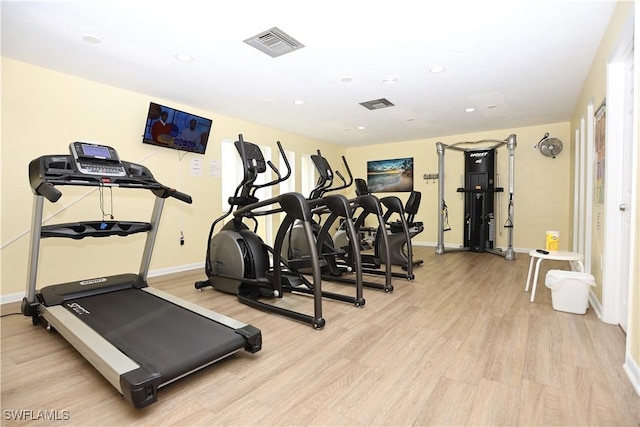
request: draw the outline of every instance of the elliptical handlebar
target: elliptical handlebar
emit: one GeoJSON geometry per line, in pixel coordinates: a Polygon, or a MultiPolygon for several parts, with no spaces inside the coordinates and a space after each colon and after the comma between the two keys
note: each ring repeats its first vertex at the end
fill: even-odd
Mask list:
{"type": "Polygon", "coordinates": [[[269,159],[267,162],[267,163],[272,170],[276,175],[277,176],[277,180],[280,181],[282,177],[279,171],[275,166],[269,159]]]}
{"type": "Polygon", "coordinates": [[[261,184],[252,184],[251,189],[252,187],[252,194],[259,189],[262,188],[275,185],[285,180],[287,178],[283,179],[279,171],[275,166],[269,159],[266,163],[271,169],[274,174],[275,172],[275,174],[277,178],[269,182],[261,184]]]}
{"type": "Polygon", "coordinates": [[[333,172],[330,166],[326,160],[322,155],[320,150],[318,148],[317,154],[310,156],[319,175],[317,183],[315,187],[311,192],[309,199],[321,198],[330,188],[333,183],[333,172]]]}
{"type": "Polygon", "coordinates": [[[287,180],[291,175],[292,171],[291,167],[283,148],[280,141],[277,141],[276,143],[278,147],[280,155],[284,162],[286,167],[287,167],[287,172],[280,182],[287,180]]]}
{"type": "Polygon", "coordinates": [[[239,187],[243,189],[243,194],[248,195],[253,195],[258,189],[275,185],[286,180],[290,177],[292,172],[291,167],[280,141],[276,142],[280,155],[284,162],[287,169],[283,177],[275,165],[269,159],[266,163],[259,148],[252,143],[244,140],[241,133],[236,145],[244,165],[244,177],[243,181],[239,187]],[[267,164],[276,176],[274,180],[261,184],[255,184],[258,175],[266,171],[267,164]],[[247,149],[247,144],[251,144],[252,149],[250,154],[254,154],[255,158],[248,156],[247,149]],[[260,158],[257,158],[258,154],[260,158]]]}
{"type": "Polygon", "coordinates": [[[333,171],[328,162],[321,154],[320,150],[317,150],[317,156],[312,156],[312,158],[320,176],[317,186],[312,192],[312,198],[320,198],[330,191],[338,191],[347,188],[353,184],[354,178],[344,155],[342,156],[342,160],[349,178],[349,181],[346,180],[340,171],[333,171]],[[343,183],[342,185],[336,187],[332,187],[334,174],[338,176],[343,183]]]}
{"type": "Polygon", "coordinates": [[[335,173],[343,182],[343,185],[342,185],[338,187],[328,189],[327,191],[334,191],[344,189],[349,187],[353,184],[354,178],[348,164],[346,159],[345,156],[342,156],[342,160],[345,167],[345,169],[349,177],[349,181],[347,182],[340,172],[341,171],[336,170],[335,173]]]}

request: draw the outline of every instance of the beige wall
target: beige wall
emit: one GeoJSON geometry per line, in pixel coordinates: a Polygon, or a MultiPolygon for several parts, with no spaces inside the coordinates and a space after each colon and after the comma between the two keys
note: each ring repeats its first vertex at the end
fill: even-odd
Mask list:
{"type": "MultiPolygon", "coordinates": [[[[416,219],[425,223],[425,231],[414,238],[417,244],[433,245],[437,242],[438,220],[438,184],[436,180],[424,180],[423,174],[438,174],[438,157],[436,151],[436,141],[449,145],[462,141],[475,141],[487,139],[505,140],[510,134],[516,134],[517,146],[515,150],[514,185],[514,248],[520,252],[545,247],[545,234],[548,229],[560,231],[561,250],[569,249],[569,206],[571,202],[569,195],[569,163],[571,147],[569,122],[538,126],[498,130],[487,132],[467,134],[373,146],[347,148],[347,159],[363,159],[352,167],[355,176],[366,178],[366,160],[414,157],[414,189],[422,192],[421,207],[416,219]],[[534,147],[546,132],[561,139],[564,144],[563,152],[555,159],[544,156],[534,147]]],[[[460,246],[463,241],[464,202],[461,194],[455,191],[461,185],[461,178],[464,174],[463,153],[452,150],[445,150],[445,201],[448,207],[450,231],[445,232],[445,246],[460,246]]],[[[497,164],[498,184],[505,189],[505,193],[498,193],[497,247],[507,247],[507,234],[503,226],[507,219],[508,199],[508,152],[505,145],[497,149],[497,164]]],[[[479,149],[493,144],[467,145],[479,149]]],[[[405,200],[406,194],[397,193],[396,195],[405,200]]]]}
{"type": "MultiPolygon", "coordinates": [[[[635,138],[636,167],[635,201],[635,217],[636,231],[633,237],[632,246],[636,256],[631,258],[631,286],[629,298],[629,310],[630,314],[627,333],[627,355],[632,358],[636,370],[640,365],[640,264],[638,256],[640,252],[640,238],[637,224],[640,224],[640,215],[638,211],[638,199],[640,195],[640,188],[637,182],[637,167],[640,163],[638,128],[638,114],[640,107],[637,94],[640,87],[637,68],[639,61],[638,46],[640,38],[638,31],[639,26],[638,19],[639,14],[633,2],[619,1],[590,70],[570,125],[572,130],[580,129],[580,120],[587,115],[587,107],[591,102],[595,113],[606,97],[606,72],[607,62],[613,53],[624,25],[630,17],[635,16],[635,33],[634,37],[635,51],[635,110],[636,122],[634,126],[635,138]]],[[[596,279],[597,286],[594,292],[600,303],[602,302],[602,281],[603,273],[600,262],[605,250],[603,243],[604,237],[602,227],[598,227],[598,221],[604,214],[603,206],[594,202],[593,209],[593,223],[589,225],[594,232],[592,254],[592,273],[596,279]]],[[[575,164],[573,151],[571,165],[575,164]]],[[[616,165],[606,165],[607,169],[616,165]]]]}
{"type": "MultiPolygon", "coordinates": [[[[275,143],[279,139],[285,149],[295,151],[298,158],[303,154],[313,154],[318,149],[336,164],[343,153],[342,148],[307,138],[227,117],[167,100],[157,99],[29,65],[2,57],[2,140],[1,186],[2,196],[1,227],[1,296],[24,292],[27,275],[28,244],[33,198],[28,182],[27,165],[33,159],[46,154],[67,154],[70,141],[94,141],[115,147],[123,159],[147,165],[158,180],[166,185],[176,187],[193,196],[193,205],[186,205],[171,198],[167,201],[151,266],[151,271],[203,264],[207,237],[212,220],[221,214],[221,179],[208,176],[208,161],[213,160],[221,161],[223,174],[230,159],[220,159],[220,142],[224,139],[235,140],[240,132],[246,140],[276,148],[275,143]],[[214,124],[205,157],[189,153],[179,163],[177,151],[142,144],[142,137],[149,101],[157,102],[213,119],[214,124]],[[202,176],[191,176],[190,161],[193,157],[203,159],[204,172],[202,176]],[[182,223],[185,237],[185,246],[178,245],[182,223]]],[[[112,237],[99,242],[92,238],[75,241],[64,239],[42,239],[38,286],[109,274],[138,271],[144,239],[144,233],[124,238],[112,237]]],[[[97,190],[85,187],[62,187],[63,196],[56,204],[45,202],[44,218],[53,217],[49,223],[59,223],[102,218],[97,190]]],[[[115,219],[149,221],[153,199],[150,192],[113,189],[115,219]]],[[[110,199],[108,189],[105,193],[107,208],[110,199]]],[[[296,180],[299,189],[299,171],[296,180]]]]}

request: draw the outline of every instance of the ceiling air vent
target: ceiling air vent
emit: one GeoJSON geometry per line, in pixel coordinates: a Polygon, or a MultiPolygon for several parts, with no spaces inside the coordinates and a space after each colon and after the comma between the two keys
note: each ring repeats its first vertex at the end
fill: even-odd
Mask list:
{"type": "Polygon", "coordinates": [[[395,105],[385,98],[380,98],[382,99],[371,100],[371,101],[362,102],[359,104],[370,110],[375,110],[390,107],[395,105]]]}
{"type": "Polygon", "coordinates": [[[247,39],[244,42],[274,58],[304,47],[305,46],[278,28],[274,27],[247,39]]]}

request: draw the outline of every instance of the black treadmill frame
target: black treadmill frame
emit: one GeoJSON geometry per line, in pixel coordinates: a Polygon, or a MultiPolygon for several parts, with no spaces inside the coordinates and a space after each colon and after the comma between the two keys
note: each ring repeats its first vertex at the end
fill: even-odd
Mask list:
{"type": "Polygon", "coordinates": [[[34,197],[26,295],[22,303],[22,314],[32,317],[33,324],[43,323],[49,329],[55,329],[120,392],[127,401],[138,409],[156,401],[159,388],[243,349],[252,353],[259,351],[262,345],[261,331],[254,327],[148,286],[146,282],[165,199],[172,197],[191,204],[191,197],[159,183],[145,166],[122,161],[127,173],[124,177],[88,175],[81,173],[77,168],[71,155],[48,155],[32,160],[29,165],[29,177],[34,197]],[[203,361],[202,365],[164,378],[158,371],[131,358],[85,323],[63,303],[68,300],[110,292],[117,292],[126,289],[134,289],[152,298],[156,298],[219,324],[241,337],[232,350],[203,361]],[[124,274],[47,286],[37,291],[37,274],[41,238],[56,237],[79,239],[87,237],[125,236],[139,232],[147,232],[144,249],[138,274],[124,274]],[[151,217],[150,223],[104,221],[105,227],[99,227],[100,221],[92,221],[42,226],[44,198],[54,203],[63,195],[56,187],[64,185],[79,186],[103,186],[150,190],[156,196],[151,217]]]}

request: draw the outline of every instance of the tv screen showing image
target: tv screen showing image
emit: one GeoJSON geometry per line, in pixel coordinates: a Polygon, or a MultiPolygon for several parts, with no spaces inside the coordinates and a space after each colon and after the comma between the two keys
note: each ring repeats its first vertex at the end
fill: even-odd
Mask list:
{"type": "Polygon", "coordinates": [[[206,149],[209,136],[212,125],[212,120],[182,111],[154,103],[150,103],[143,138],[143,143],[190,152],[201,154],[205,154],[206,149]]]}
{"type": "Polygon", "coordinates": [[[369,192],[373,193],[390,192],[409,192],[413,191],[413,158],[397,158],[399,159],[380,160],[367,162],[367,185],[369,192]]]}

